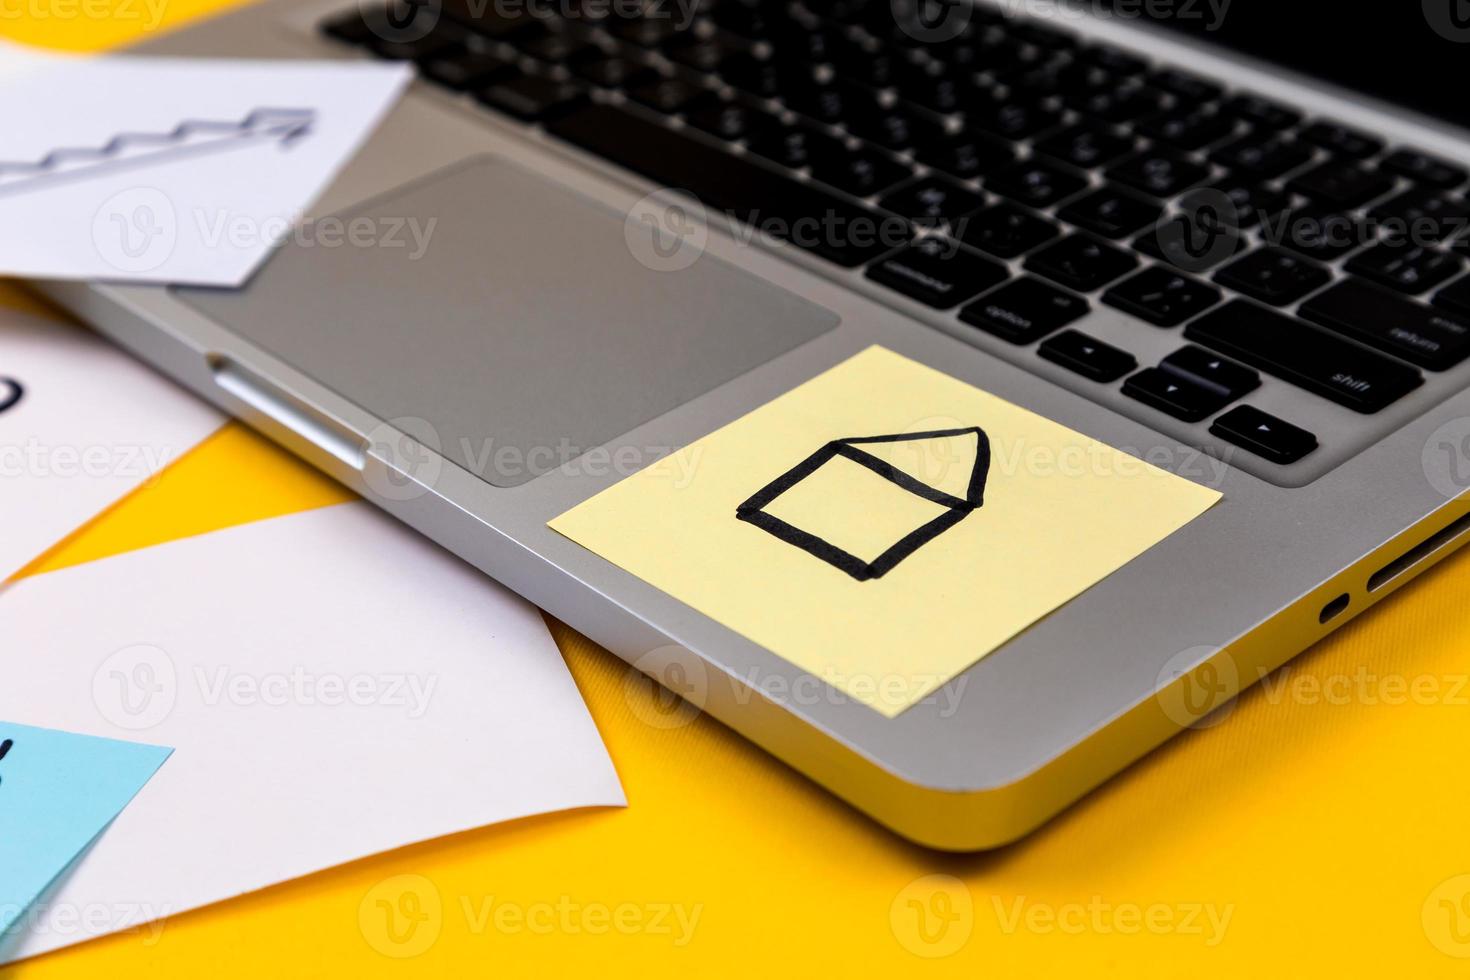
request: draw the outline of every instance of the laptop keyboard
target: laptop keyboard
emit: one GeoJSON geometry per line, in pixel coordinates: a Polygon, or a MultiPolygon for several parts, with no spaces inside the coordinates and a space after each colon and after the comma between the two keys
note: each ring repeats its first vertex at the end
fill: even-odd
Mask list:
{"type": "Polygon", "coordinates": [[[1261,371],[1359,413],[1375,413],[1470,356],[1470,209],[1465,168],[1300,110],[1040,23],[977,7],[958,38],[926,44],[897,25],[890,0],[712,0],[682,29],[675,6],[651,0],[638,17],[602,0],[552,10],[488,0],[447,0],[441,5],[343,13],[321,25],[327,35],[385,58],[412,61],[423,77],[662,185],[690,192],[706,206],[911,299],[1068,369],[1086,384],[1111,385],[1149,409],[1195,424],[1215,416],[1210,433],[1272,464],[1289,465],[1318,448],[1312,432],[1237,401],[1257,387],[1261,371]],[[1141,371],[1134,355],[1069,327],[1096,304],[1122,311],[1142,330],[1182,327],[1188,345],[1141,371]]]}

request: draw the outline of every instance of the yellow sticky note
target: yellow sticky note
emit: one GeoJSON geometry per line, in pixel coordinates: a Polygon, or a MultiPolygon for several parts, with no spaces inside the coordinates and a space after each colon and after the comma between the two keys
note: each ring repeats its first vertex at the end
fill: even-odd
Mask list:
{"type": "Polygon", "coordinates": [[[883,348],[873,346],[554,519],[551,528],[891,718],[1003,643],[1206,511],[1221,495],[883,348]]]}

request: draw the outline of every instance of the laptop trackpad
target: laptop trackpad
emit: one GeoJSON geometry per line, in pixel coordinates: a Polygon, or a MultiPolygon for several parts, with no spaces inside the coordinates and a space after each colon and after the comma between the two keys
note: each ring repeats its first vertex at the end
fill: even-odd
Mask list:
{"type": "Polygon", "coordinates": [[[625,237],[625,215],[503,161],[485,157],[400,189],[288,241],[246,288],[240,290],[178,289],[180,299],[383,419],[414,418],[432,423],[446,456],[497,486],[517,486],[833,328],[837,315],[708,255],[672,272],[644,240],[625,237]]]}

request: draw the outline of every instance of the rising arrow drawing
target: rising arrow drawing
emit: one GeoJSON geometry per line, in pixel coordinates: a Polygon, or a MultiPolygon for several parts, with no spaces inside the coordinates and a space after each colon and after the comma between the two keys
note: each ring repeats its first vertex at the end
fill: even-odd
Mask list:
{"type": "Polygon", "coordinates": [[[238,121],[206,120],[184,120],[167,133],[120,133],[100,147],[54,149],[36,162],[0,162],[0,196],[26,192],[54,184],[97,177],[127,169],[240,148],[266,141],[278,141],[283,149],[291,147],[308,135],[315,120],[315,110],[305,109],[260,108],[238,121]]]}

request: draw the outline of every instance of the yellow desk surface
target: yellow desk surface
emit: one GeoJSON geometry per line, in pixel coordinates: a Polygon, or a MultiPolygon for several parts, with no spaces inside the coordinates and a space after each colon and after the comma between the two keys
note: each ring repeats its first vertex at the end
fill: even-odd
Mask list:
{"type": "MultiPolygon", "coordinates": [[[[1470,977],[1470,556],[1451,559],[1245,695],[1222,724],[1177,738],[1022,843],[980,857],[938,855],[907,845],[707,718],[670,730],[643,722],[653,707],[616,658],[559,624],[551,625],[623,778],[630,806],[529,819],[403,849],[167,920],[161,929],[107,938],[0,971],[32,980],[137,976],[716,976],[739,975],[1039,977],[1089,976],[1235,978],[1262,971],[1285,975],[1470,977]],[[382,916],[406,890],[416,892],[420,918],[382,916]]],[[[43,571],[218,528],[341,501],[345,491],[233,424],[32,567],[43,571]]],[[[211,0],[0,0],[0,31],[19,40],[75,49],[100,48],[138,35],[159,3],[168,25],[226,4],[211,0]]],[[[0,287],[0,304],[35,306],[17,289],[0,287]]]]}

